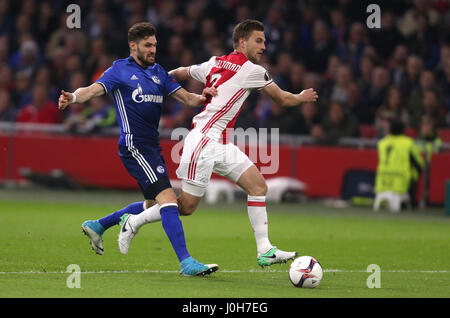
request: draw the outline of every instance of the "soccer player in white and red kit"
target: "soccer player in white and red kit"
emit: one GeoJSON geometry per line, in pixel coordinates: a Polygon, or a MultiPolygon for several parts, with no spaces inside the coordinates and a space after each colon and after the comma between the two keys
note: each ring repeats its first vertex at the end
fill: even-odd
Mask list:
{"type": "MultiPolygon", "coordinates": [[[[260,267],[269,266],[274,263],[282,263],[294,258],[297,252],[286,252],[278,249],[270,243],[268,236],[268,222],[265,199],[267,188],[264,178],[251,160],[236,146],[229,142],[230,132],[245,100],[253,89],[261,90],[281,106],[294,106],[304,102],[315,102],[318,97],[314,89],[307,89],[296,95],[280,89],[273,81],[266,70],[258,64],[265,49],[264,25],[260,21],[246,20],[236,26],[233,32],[234,51],[228,55],[218,57],[214,56],[208,61],[201,64],[178,68],[169,72],[178,82],[192,78],[204,83],[205,87],[215,87],[217,94],[209,99],[200,113],[193,118],[192,127],[184,142],[183,152],[177,175],[182,181],[182,192],[178,200],[180,214],[189,215],[195,211],[208,186],[212,172],[226,177],[241,187],[248,195],[248,213],[257,244],[257,260],[260,267]]],[[[159,220],[158,212],[159,206],[155,205],[138,215],[130,215],[129,226],[133,227],[133,231],[126,231],[123,233],[133,233],[144,224],[159,220]]],[[[119,240],[122,246],[131,243],[133,236],[120,233],[119,240]]]]}

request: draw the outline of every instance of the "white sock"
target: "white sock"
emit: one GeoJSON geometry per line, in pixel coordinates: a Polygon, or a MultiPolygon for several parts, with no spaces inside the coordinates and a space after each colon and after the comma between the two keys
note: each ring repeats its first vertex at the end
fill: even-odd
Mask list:
{"type": "Polygon", "coordinates": [[[138,229],[143,225],[149,223],[160,221],[161,221],[160,208],[160,204],[156,204],[148,208],[140,213],[141,214],[133,215],[130,219],[130,225],[137,230],[138,229]]]}
{"type": "Polygon", "coordinates": [[[273,247],[270,242],[268,236],[268,220],[267,213],[266,209],[265,196],[248,196],[248,214],[254,233],[257,246],[257,251],[258,255],[266,252],[273,247]]]}

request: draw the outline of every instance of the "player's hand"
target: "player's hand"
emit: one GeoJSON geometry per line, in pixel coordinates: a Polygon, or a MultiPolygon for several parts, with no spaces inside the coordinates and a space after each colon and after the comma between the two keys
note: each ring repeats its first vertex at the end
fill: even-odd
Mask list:
{"type": "Polygon", "coordinates": [[[63,110],[70,104],[72,103],[73,98],[72,93],[66,92],[63,90],[61,90],[61,95],[59,96],[58,105],[58,109],[63,110]]]}
{"type": "Polygon", "coordinates": [[[301,102],[316,102],[318,98],[318,94],[317,93],[313,88],[308,88],[310,89],[303,90],[299,95],[301,99],[301,102]]]}
{"type": "Polygon", "coordinates": [[[208,99],[213,97],[217,95],[217,88],[213,87],[206,87],[205,89],[204,87],[201,97],[202,102],[204,102],[208,100],[208,99]]]}

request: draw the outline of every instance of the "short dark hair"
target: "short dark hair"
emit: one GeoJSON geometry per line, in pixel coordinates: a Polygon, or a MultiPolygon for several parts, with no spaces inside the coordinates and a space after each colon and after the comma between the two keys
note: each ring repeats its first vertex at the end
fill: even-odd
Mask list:
{"type": "Polygon", "coordinates": [[[264,24],[259,21],[255,20],[248,19],[236,25],[233,31],[232,39],[233,41],[233,47],[236,48],[239,44],[239,40],[242,38],[248,39],[252,32],[255,31],[264,31],[264,24]]]}
{"type": "Polygon", "coordinates": [[[393,135],[399,135],[404,134],[405,128],[404,124],[399,120],[393,120],[390,124],[390,133],[393,135]]]}
{"type": "Polygon", "coordinates": [[[142,39],[149,36],[153,36],[157,33],[156,32],[155,28],[152,23],[148,22],[139,22],[130,27],[128,31],[128,42],[137,42],[142,39]]]}

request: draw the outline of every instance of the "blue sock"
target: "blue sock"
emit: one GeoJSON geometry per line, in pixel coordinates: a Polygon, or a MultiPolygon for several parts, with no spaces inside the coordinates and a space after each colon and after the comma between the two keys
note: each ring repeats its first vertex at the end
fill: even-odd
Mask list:
{"type": "Polygon", "coordinates": [[[191,256],[187,250],[184,233],[183,227],[179,217],[178,207],[174,204],[175,205],[168,205],[164,206],[160,209],[161,219],[162,225],[180,262],[191,256]]]}
{"type": "Polygon", "coordinates": [[[136,202],[131,204],[124,208],[104,217],[99,219],[98,222],[102,225],[105,230],[114,225],[120,224],[120,220],[121,216],[127,213],[130,214],[137,214],[141,213],[144,209],[143,208],[143,203],[142,201],[140,202],[136,202]]]}

